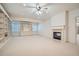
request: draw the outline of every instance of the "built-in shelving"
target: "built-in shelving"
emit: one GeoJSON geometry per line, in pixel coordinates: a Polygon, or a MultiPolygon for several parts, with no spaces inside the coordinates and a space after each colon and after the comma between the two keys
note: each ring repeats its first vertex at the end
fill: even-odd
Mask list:
{"type": "Polygon", "coordinates": [[[5,15],[4,13],[0,13],[0,49],[2,47],[7,43],[8,39],[8,19],[5,15]]]}

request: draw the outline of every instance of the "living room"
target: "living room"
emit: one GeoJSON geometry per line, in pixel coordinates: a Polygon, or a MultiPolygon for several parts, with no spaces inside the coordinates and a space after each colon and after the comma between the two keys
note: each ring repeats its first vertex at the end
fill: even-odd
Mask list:
{"type": "Polygon", "coordinates": [[[79,32],[78,28],[79,29],[78,25],[79,21],[79,3],[0,3],[0,19],[1,17],[0,24],[0,55],[3,56],[61,56],[59,55],[64,56],[62,55],[69,56],[73,56],[71,55],[79,56],[79,41],[78,34],[79,36],[78,30],[79,32]]]}

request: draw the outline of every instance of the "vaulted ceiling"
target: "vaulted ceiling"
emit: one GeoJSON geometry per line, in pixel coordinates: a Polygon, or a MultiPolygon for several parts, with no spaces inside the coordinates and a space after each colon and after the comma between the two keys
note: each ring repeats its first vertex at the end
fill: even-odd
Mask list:
{"type": "MultiPolygon", "coordinates": [[[[23,3],[4,3],[2,4],[5,9],[10,16],[16,18],[21,18],[19,17],[24,18],[28,18],[40,20],[45,20],[49,19],[54,15],[63,11],[67,10],[72,11],[70,10],[78,9],[79,8],[79,4],[77,3],[50,3],[46,6],[44,6],[48,8],[46,11],[47,13],[43,15],[43,14],[40,16],[35,16],[33,13],[34,8],[28,8],[23,5],[23,3]]],[[[32,3],[28,3],[29,5],[33,6],[36,4],[32,3]]],[[[40,3],[40,5],[44,5],[44,3],[40,3]]],[[[27,4],[27,3],[26,2],[26,4],[27,4]]]]}

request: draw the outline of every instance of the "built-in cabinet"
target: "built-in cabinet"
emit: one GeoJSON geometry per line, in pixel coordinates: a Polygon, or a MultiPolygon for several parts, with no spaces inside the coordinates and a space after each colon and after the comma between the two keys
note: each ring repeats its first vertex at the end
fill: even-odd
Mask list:
{"type": "Polygon", "coordinates": [[[4,13],[0,13],[0,49],[4,44],[5,46],[5,44],[8,40],[8,19],[5,15],[4,13]]]}

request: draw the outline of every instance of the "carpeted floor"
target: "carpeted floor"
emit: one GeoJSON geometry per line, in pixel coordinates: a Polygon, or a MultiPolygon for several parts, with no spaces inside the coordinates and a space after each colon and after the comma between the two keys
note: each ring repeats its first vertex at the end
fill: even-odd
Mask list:
{"type": "Polygon", "coordinates": [[[4,47],[0,49],[0,55],[3,56],[64,56],[62,55],[67,56],[65,55],[70,56],[72,55],[73,56],[78,55],[79,57],[79,46],[69,43],[59,42],[61,41],[56,41],[52,39],[45,38],[40,36],[25,36],[21,37],[10,37],[8,42],[7,43],[4,47]]]}

